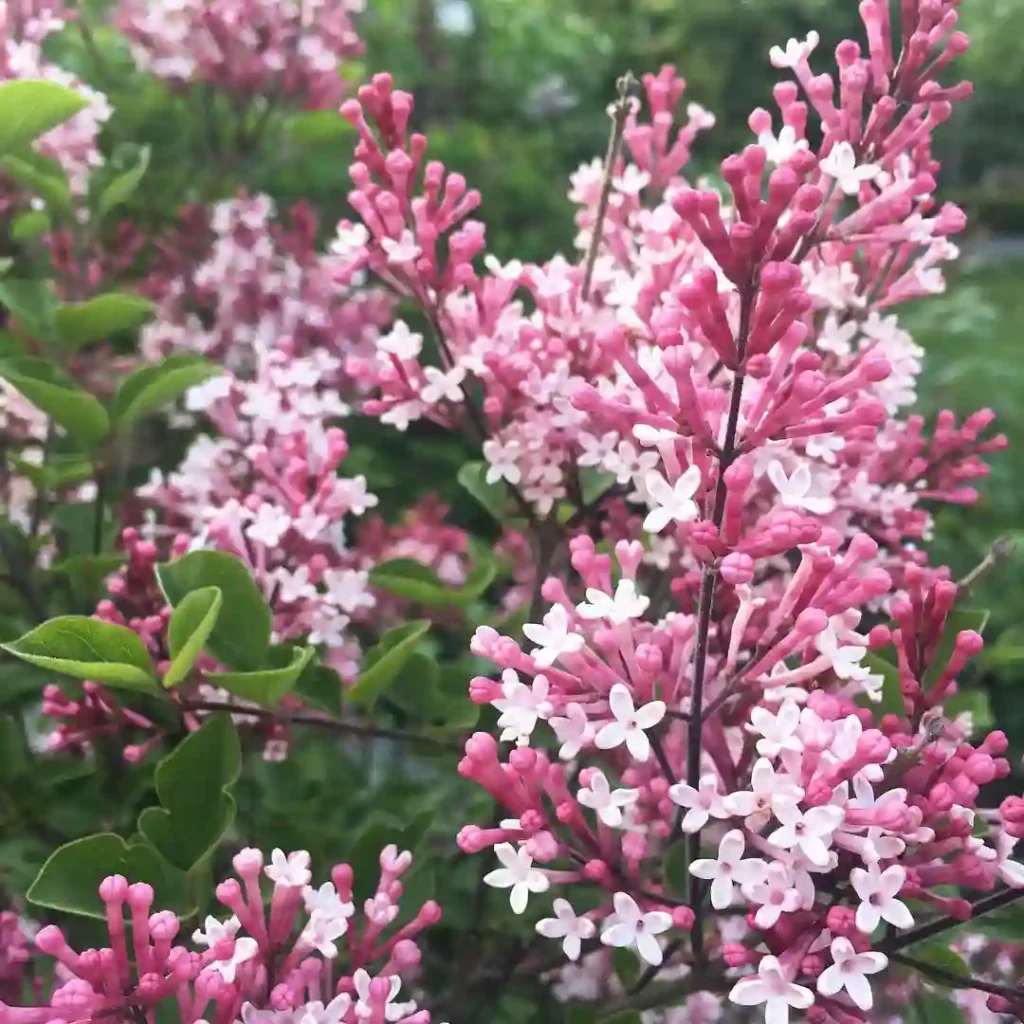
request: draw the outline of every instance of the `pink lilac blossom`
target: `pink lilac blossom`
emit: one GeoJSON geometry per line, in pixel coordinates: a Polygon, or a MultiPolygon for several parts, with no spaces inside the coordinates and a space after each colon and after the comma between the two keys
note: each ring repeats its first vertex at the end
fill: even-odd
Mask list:
{"type": "MultiPolygon", "coordinates": [[[[209,217],[209,235],[203,238],[208,251],[193,253],[191,262],[173,261],[158,273],[148,292],[158,301],[157,315],[142,333],[142,356],[152,361],[173,353],[192,350],[245,375],[251,374],[258,352],[286,342],[294,354],[303,356],[328,355],[341,359],[352,353],[373,351],[381,329],[391,318],[391,300],[379,289],[362,287],[362,278],[356,274],[343,276],[337,256],[316,250],[317,218],[311,209],[302,203],[291,208],[286,225],[275,221],[275,207],[269,196],[241,196],[215,205],[209,217]]],[[[341,363],[322,368],[322,382],[349,396],[353,388],[352,378],[344,376],[341,363]]],[[[174,239],[168,239],[170,257],[180,248],[174,239]]],[[[188,222],[198,221],[198,213],[192,212],[188,222]]]]}
{"type": "Polygon", "coordinates": [[[251,379],[226,373],[192,389],[186,400],[188,410],[203,414],[217,430],[217,436],[200,435],[189,448],[181,465],[166,477],[156,471],[139,497],[162,511],[165,523],[194,537],[193,546],[214,546],[238,556],[248,565],[275,613],[274,630],[280,641],[304,638],[326,647],[328,662],[344,676],[350,676],[359,651],[347,628],[374,608],[365,559],[348,543],[346,521],[362,515],[377,503],[363,476],[341,477],[337,472],[348,453],[346,434],[335,423],[348,411],[335,390],[322,386],[338,368],[338,359],[322,349],[301,357],[285,340],[271,348],[255,348],[251,379]]]}
{"type": "Polygon", "coordinates": [[[960,424],[943,412],[930,439],[919,417],[902,418],[913,400],[922,354],[890,310],[944,288],[940,265],[958,254],[949,238],[965,226],[961,210],[936,204],[931,135],[971,87],[940,85],[938,77],[967,44],[957,27],[957,0],[903,0],[895,25],[887,3],[860,3],[868,47],[847,39],[836,48],[837,78],[810,71],[817,35],[773,49],[771,63],[795,76],[773,90],[783,124],[776,137],[770,112],[755,110],[749,124],[759,141],[722,162],[725,192],[691,185],[678,175],[695,130],[710,120],[695,110],[670,149],[671,113],[683,90],[671,67],[643,79],[653,125],[639,130],[637,103],[627,109],[625,143],[634,163],[615,162],[606,213],[602,167],[583,168],[572,183],[587,261],[473,266],[485,247],[483,227],[468,217],[481,200],[460,175],[426,159],[426,139],[408,131],[413,100],[380,74],[341,109],[359,133],[350,199],[364,226],[340,226],[349,269],[367,269],[424,312],[431,345],[401,322],[369,358],[352,357],[349,372],[376,384],[365,411],[402,430],[421,417],[480,438],[490,482],[504,481],[522,509],[543,521],[566,499],[586,518],[579,467],[605,471],[616,483],[601,507],[603,550],[583,531],[569,541],[574,580],[544,579],[524,643],[482,626],[471,651],[493,662],[502,679],[473,678],[470,697],[499,711],[501,736],[473,735],[458,770],[483,787],[508,815],[494,827],[465,826],[457,841],[469,855],[492,850],[500,864],[484,881],[507,890],[515,913],[560,895],[541,932],[563,940],[593,930],[605,944],[632,947],[653,969],[688,936],[698,967],[712,946],[730,969],[756,969],[729,982],[730,999],[783,1024],[793,1009],[842,1024],[868,1020],[874,981],[921,923],[964,921],[976,908],[961,892],[1010,903],[1024,879],[1011,848],[1024,829],[1021,798],[1009,798],[993,819],[979,815],[981,786],[1010,774],[1002,732],[972,742],[970,718],[946,719],[942,708],[982,638],[966,629],[940,648],[959,589],[917,547],[930,536],[932,506],[976,500],[970,483],[988,472],[981,456],[1004,446],[985,409],[960,424]],[[686,843],[690,876],[682,893],[665,872],[672,844],[686,843]],[[746,907],[738,936],[723,924],[705,932],[709,908],[746,907]],[[577,916],[570,898],[576,885],[599,891],[599,907],[577,916]],[[545,719],[562,745],[550,755],[534,738],[545,719]],[[895,663],[887,683],[873,658],[888,647],[895,663]]]}
{"type": "Polygon", "coordinates": [[[284,100],[306,109],[323,109],[337,105],[343,92],[342,61],[361,55],[363,47],[351,19],[363,9],[363,0],[180,0],[122,0],[115,21],[129,40],[137,66],[181,89],[197,82],[210,85],[248,101],[263,96],[267,102],[284,100]]]}
{"type": "MultiPolygon", "coordinates": [[[[363,409],[402,430],[419,418],[487,433],[488,480],[511,484],[541,517],[563,499],[579,500],[582,467],[615,475],[618,494],[645,511],[644,528],[657,538],[658,557],[683,566],[698,496],[709,494],[708,461],[725,441],[743,281],[757,265],[759,296],[748,311],[738,423],[745,457],[730,468],[738,492],[735,529],[783,510],[811,512],[839,531],[867,531],[880,542],[887,568],[924,559],[916,545],[930,536],[934,503],[974,501],[970,480],[988,472],[979,456],[1005,445],[1005,438],[986,436],[992,413],[981,411],[960,425],[946,412],[929,440],[919,417],[897,415],[913,402],[922,353],[888,309],[940,287],[937,265],[956,254],[947,236],[963,228],[964,217],[953,205],[936,206],[928,134],[950,105],[928,76],[915,84],[923,97],[896,126],[876,119],[862,141],[863,165],[879,160],[880,172],[848,196],[802,137],[812,108],[827,127],[820,160],[864,130],[855,107],[866,87],[850,87],[842,117],[824,97],[822,77],[808,107],[790,82],[778,85],[775,99],[804,144],[772,169],[762,146],[751,146],[722,165],[735,205],[726,208],[715,192],[690,188],[667,155],[666,98],[682,91],[669,68],[643,81],[655,126],[642,132],[634,110],[625,139],[633,159],[614,179],[589,296],[582,298],[585,270],[558,257],[543,266],[501,265],[487,256],[482,277],[470,260],[484,248],[483,226],[467,217],[480,201],[460,176],[425,158],[426,140],[407,131],[412,99],[380,75],[341,109],[360,131],[350,200],[366,226],[340,225],[351,268],[368,268],[399,293],[422,305],[444,365],[426,364],[430,348],[402,322],[380,339],[374,358],[351,357],[350,373],[375,382],[376,393],[363,409]],[[450,238],[446,264],[439,263],[437,240],[450,238]],[[471,379],[483,390],[479,402],[467,398],[471,379]],[[646,177],[667,184],[643,191],[646,177]],[[758,197],[767,170],[767,199],[758,197]]],[[[574,178],[573,198],[593,222],[601,189],[600,167],[588,167],[574,178]]],[[[841,48],[845,81],[859,81],[871,65],[847,44],[841,48]]],[[[749,572],[751,550],[732,550],[727,570],[737,579],[749,572]]],[[[750,118],[755,131],[768,131],[772,116],[761,110],[750,118]]]]}
{"type": "Polygon", "coordinates": [[[29,972],[34,956],[25,921],[13,910],[2,910],[0,914],[0,1000],[14,999],[22,992],[25,979],[29,972]]]}
{"type": "Polygon", "coordinates": [[[203,1020],[216,1024],[314,1020],[322,1024],[430,1024],[430,1012],[418,1008],[411,987],[421,956],[417,936],[441,918],[439,905],[430,900],[412,914],[400,905],[402,878],[412,865],[412,855],[391,845],[380,853],[380,876],[375,890],[357,911],[352,867],[344,863],[332,867],[329,880],[313,886],[309,853],[275,850],[268,865],[259,849],[244,849],[232,859],[237,876],[218,884],[215,895],[229,917],[208,916],[188,942],[173,911],[154,910],[154,888],[113,874],[100,884],[99,895],[105,905],[109,947],[76,952],[59,926],[41,928],[34,940],[38,952],[55,958],[59,966],[53,990],[45,1004],[25,1007],[0,1004],[0,1018],[7,1024],[44,1024],[51,1021],[98,1021],[167,1009],[185,1024],[203,1020]],[[264,874],[274,886],[269,907],[265,907],[260,885],[264,874]]]}

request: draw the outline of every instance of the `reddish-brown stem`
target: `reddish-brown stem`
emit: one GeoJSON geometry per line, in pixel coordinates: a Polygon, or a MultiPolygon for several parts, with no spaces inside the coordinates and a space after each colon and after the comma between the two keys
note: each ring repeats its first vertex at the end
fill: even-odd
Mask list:
{"type": "Polygon", "coordinates": [[[462,745],[458,742],[411,731],[365,723],[337,719],[318,712],[277,710],[246,705],[242,706],[226,701],[186,699],[179,704],[183,711],[226,711],[234,714],[290,724],[307,725],[347,735],[386,738],[456,752],[462,752],[462,745]]]}
{"type": "MultiPolygon", "coordinates": [[[[717,563],[705,568],[702,579],[699,601],[693,684],[691,691],[687,755],[687,783],[694,788],[699,788],[703,717],[703,696],[714,593],[719,573],[717,563]]],[[[744,379],[743,369],[737,369],[734,379],[725,436],[719,460],[719,469],[711,520],[716,529],[720,529],[724,517],[727,489],[723,475],[737,454],[737,437],[744,379]]],[[[695,959],[703,958],[703,909],[696,876],[690,875],[688,879],[688,902],[696,915],[691,934],[695,959]]],[[[737,342],[738,366],[742,367],[748,340],[756,290],[752,285],[743,291],[737,342]]],[[[688,836],[687,863],[693,863],[699,853],[700,831],[688,836]]]]}

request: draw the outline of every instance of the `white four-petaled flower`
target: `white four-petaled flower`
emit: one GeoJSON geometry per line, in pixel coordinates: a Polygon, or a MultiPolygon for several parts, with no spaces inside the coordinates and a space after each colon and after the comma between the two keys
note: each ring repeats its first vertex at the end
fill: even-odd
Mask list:
{"type": "MultiPolygon", "coordinates": [[[[397,975],[389,975],[389,991],[385,998],[384,1019],[389,1022],[400,1021],[417,1010],[415,1002],[395,1003],[394,1000],[401,988],[401,978],[397,975]]],[[[358,998],[355,1008],[356,1019],[362,1020],[371,1018],[375,1010],[371,1002],[370,984],[372,979],[365,969],[360,968],[353,974],[353,981],[358,998]]]]}
{"type": "Polygon", "coordinates": [[[839,189],[848,196],[856,195],[864,182],[873,181],[878,178],[880,171],[879,165],[871,164],[858,165],[855,151],[850,143],[844,141],[836,144],[827,156],[820,161],[819,167],[822,172],[835,180],[839,189]]]}
{"type": "Polygon", "coordinates": [[[723,802],[728,814],[747,817],[749,827],[758,830],[767,823],[777,802],[796,803],[804,797],[804,790],[783,772],[777,773],[767,757],[759,757],[751,772],[751,790],[734,792],[724,797],[723,802]]]}
{"type": "Polygon", "coordinates": [[[228,984],[234,983],[238,967],[252,959],[258,955],[258,945],[255,939],[246,936],[235,939],[233,952],[230,958],[222,960],[213,961],[210,966],[217,971],[228,984]]]}
{"type": "Polygon", "coordinates": [[[744,890],[750,901],[761,904],[755,915],[755,923],[759,929],[768,929],[773,928],[783,913],[792,913],[801,908],[804,902],[802,895],[796,887],[794,875],[786,864],[780,861],[774,861],[768,866],[765,880],[744,890]]]}
{"type": "Polygon", "coordinates": [[[284,887],[302,887],[308,885],[311,879],[310,864],[310,855],[306,850],[295,851],[286,855],[281,849],[277,848],[272,851],[271,864],[264,867],[264,872],[276,885],[284,887]]]}
{"type": "Polygon", "coordinates": [[[422,335],[410,331],[407,324],[403,321],[397,321],[389,333],[380,337],[377,344],[379,350],[400,360],[415,360],[422,350],[422,335]]]}
{"type": "Polygon", "coordinates": [[[595,745],[601,749],[610,749],[625,743],[630,755],[638,761],[647,761],[650,755],[651,745],[645,731],[657,725],[665,715],[666,707],[664,702],[656,699],[636,709],[629,690],[621,683],[615,683],[610,691],[609,706],[614,719],[602,727],[595,737],[595,745]]]}
{"type": "Polygon", "coordinates": [[[598,769],[591,769],[589,784],[578,791],[577,798],[579,803],[594,810],[601,821],[609,827],[619,827],[623,820],[622,808],[631,805],[636,802],[639,796],[639,789],[617,789],[612,791],[604,774],[598,769]]]}
{"type": "Polygon", "coordinates": [[[757,706],[751,709],[748,730],[761,736],[756,745],[757,752],[765,758],[774,758],[784,751],[802,752],[803,744],[796,734],[800,721],[800,708],[793,700],[785,700],[774,715],[769,709],[757,706]]]}
{"type": "Polygon", "coordinates": [[[784,49],[778,46],[771,47],[769,54],[770,63],[777,69],[795,68],[800,62],[810,56],[818,44],[820,36],[816,31],[810,31],[803,42],[794,38],[789,39],[784,49]]]}
{"type": "Polygon", "coordinates": [[[833,834],[843,821],[844,815],[843,809],[833,805],[813,807],[803,812],[796,804],[782,801],[775,806],[775,813],[781,825],[768,836],[768,842],[784,849],[798,848],[814,865],[823,866],[828,863],[833,834]]]}
{"type": "Polygon", "coordinates": [[[494,847],[495,854],[503,866],[488,873],[484,878],[485,884],[498,888],[510,888],[510,904],[515,914],[521,914],[525,911],[530,893],[538,893],[546,891],[549,887],[549,879],[543,871],[532,867],[533,860],[524,846],[517,849],[509,843],[501,843],[494,847]]]}
{"type": "Polygon", "coordinates": [[[690,866],[690,872],[697,877],[711,881],[711,900],[713,908],[721,910],[730,906],[734,897],[734,883],[743,887],[752,886],[764,881],[767,875],[767,864],[759,858],[741,859],[745,848],[743,833],[737,829],[729,832],[721,839],[717,859],[697,859],[690,866]]]}
{"type": "Polygon", "coordinates": [[[904,903],[896,898],[906,879],[906,870],[895,863],[881,872],[877,863],[871,863],[867,869],[853,868],[850,874],[851,883],[861,901],[856,913],[856,926],[862,933],[871,934],[882,919],[898,928],[906,929],[913,926],[914,920],[909,910],[904,903]]]}
{"type": "Polygon", "coordinates": [[[463,396],[461,384],[465,377],[465,367],[457,366],[446,372],[435,367],[427,366],[423,371],[428,381],[420,390],[420,399],[427,404],[434,404],[444,399],[453,402],[460,402],[463,396]]]}
{"type": "Polygon", "coordinates": [[[857,953],[852,943],[846,937],[837,937],[831,942],[832,965],[822,972],[817,981],[818,992],[827,997],[834,996],[845,988],[852,1001],[863,1011],[871,1010],[873,1004],[873,994],[866,975],[878,973],[886,967],[888,960],[884,954],[873,951],[857,953]]]}
{"type": "Polygon", "coordinates": [[[497,723],[503,730],[500,737],[502,741],[515,741],[521,745],[525,744],[536,726],[538,719],[546,719],[553,709],[547,697],[550,688],[548,679],[542,675],[535,676],[532,685],[528,686],[521,682],[517,673],[511,669],[506,669],[502,675],[502,697],[491,701],[492,705],[501,713],[497,723]]]}
{"type": "Polygon", "coordinates": [[[682,830],[687,833],[693,833],[702,829],[711,816],[722,819],[730,817],[732,812],[727,809],[718,788],[717,775],[709,774],[701,777],[697,790],[684,783],[677,783],[669,788],[669,797],[676,805],[688,809],[681,823],[682,830]]]}
{"type": "Polygon", "coordinates": [[[558,756],[563,760],[571,760],[577,756],[585,743],[594,737],[585,710],[576,702],[571,702],[565,706],[565,716],[552,716],[548,721],[561,744],[558,756]]]}
{"type": "Polygon", "coordinates": [[[809,1008],[814,1003],[814,996],[810,989],[792,982],[783,971],[778,959],[771,955],[766,955],[760,961],[757,974],[738,981],[730,992],[729,999],[740,1005],[751,1006],[765,1004],[765,1024],[788,1024],[790,1007],[802,1010],[809,1008]]]}
{"type": "Polygon", "coordinates": [[[649,598],[638,593],[633,580],[622,578],[618,583],[613,596],[595,588],[586,588],[586,602],[579,604],[576,610],[582,618],[590,620],[604,618],[616,625],[621,625],[642,615],[649,605],[649,598]]]}
{"type": "Polygon", "coordinates": [[[576,961],[580,955],[582,941],[591,938],[595,933],[596,927],[593,921],[584,916],[577,916],[570,903],[564,899],[558,898],[552,902],[556,917],[543,919],[536,924],[536,931],[546,938],[561,938],[563,951],[569,960],[576,961]]]}
{"type": "Polygon", "coordinates": [[[526,623],[523,627],[524,635],[539,647],[531,653],[536,663],[541,666],[551,666],[561,655],[575,653],[584,646],[585,638],[581,635],[571,631],[567,612],[564,606],[556,604],[543,617],[542,624],[526,623]]]}
{"type": "Polygon", "coordinates": [[[204,928],[194,930],[192,938],[196,944],[212,948],[226,939],[234,938],[240,927],[240,921],[237,916],[233,916],[222,922],[211,916],[206,916],[204,928]]]}
{"type": "Polygon", "coordinates": [[[607,917],[601,939],[603,944],[618,947],[635,947],[640,956],[652,966],[661,965],[663,958],[663,951],[656,937],[672,927],[671,914],[661,911],[642,912],[634,899],[626,893],[616,892],[613,898],[615,913],[607,917]]]}
{"type": "Polygon", "coordinates": [[[650,472],[645,479],[645,485],[648,493],[657,505],[647,514],[642,528],[649,533],[659,533],[671,522],[683,523],[695,519],[698,514],[698,508],[693,498],[701,484],[701,475],[697,465],[691,465],[671,486],[659,472],[650,472]]]}
{"type": "Polygon", "coordinates": [[[815,481],[807,463],[802,463],[788,476],[779,460],[773,460],[768,466],[767,475],[780,495],[783,504],[788,507],[802,508],[816,515],[825,515],[835,510],[835,501],[831,496],[812,493],[815,489],[815,481]]]}

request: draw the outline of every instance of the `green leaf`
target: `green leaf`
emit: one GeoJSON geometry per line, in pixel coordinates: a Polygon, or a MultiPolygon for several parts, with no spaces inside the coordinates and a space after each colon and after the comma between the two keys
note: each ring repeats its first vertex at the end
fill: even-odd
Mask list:
{"type": "Polygon", "coordinates": [[[14,335],[7,331],[0,330],[0,359],[4,359],[21,356],[25,355],[25,347],[23,342],[14,335]]]}
{"type": "Polygon", "coordinates": [[[14,718],[9,715],[1,715],[0,720],[0,781],[9,784],[26,773],[29,762],[28,752],[22,732],[14,718]]]}
{"type": "Polygon", "coordinates": [[[372,707],[377,698],[390,686],[413,653],[417,644],[430,628],[430,621],[414,621],[387,631],[380,643],[367,652],[366,667],[347,694],[348,699],[353,703],[364,708],[372,707]]]}
{"type": "Polygon", "coordinates": [[[162,806],[146,808],[139,819],[139,828],[148,841],[172,864],[182,870],[188,871],[205,859],[216,847],[233,822],[236,808],[234,800],[227,790],[237,781],[241,768],[241,750],[236,731],[229,714],[218,714],[208,719],[200,729],[189,736],[158,764],[155,775],[156,791],[162,806]]]}
{"type": "Polygon", "coordinates": [[[164,909],[179,903],[177,892],[181,882],[153,849],[143,842],[126,843],[120,836],[110,833],[101,833],[73,841],[57,849],[44,864],[26,895],[29,902],[58,912],[106,920],[105,906],[98,893],[101,882],[111,874],[122,874],[133,882],[147,882],[155,888],[157,905],[164,909]]]}
{"type": "Polygon", "coordinates": [[[615,947],[613,951],[613,962],[614,972],[626,990],[630,989],[640,977],[641,966],[636,954],[626,947],[615,947]]]}
{"type": "Polygon", "coordinates": [[[37,279],[4,278],[0,279],[0,303],[10,310],[22,325],[44,338],[49,337],[57,302],[54,292],[45,281],[37,279]]]}
{"type": "Polygon", "coordinates": [[[429,828],[434,812],[427,810],[417,815],[405,825],[392,817],[373,810],[366,818],[362,830],[354,842],[347,859],[353,870],[355,881],[354,893],[357,905],[372,894],[380,872],[379,863],[380,852],[387,845],[394,844],[400,850],[408,850],[414,853],[429,828]]]}
{"type": "Polygon", "coordinates": [[[249,570],[238,558],[220,551],[202,550],[192,552],[173,562],[157,566],[157,577],[171,607],[177,607],[190,592],[203,588],[216,587],[222,591],[223,604],[219,617],[206,643],[206,649],[225,666],[236,671],[249,672],[262,668],[269,648],[272,622],[271,612],[249,570]]]}
{"type": "Polygon", "coordinates": [[[981,663],[988,667],[996,669],[1007,667],[1013,667],[1024,663],[1024,627],[1017,625],[1009,628],[1001,632],[993,644],[985,648],[980,656],[981,663]]]}
{"type": "MultiPolygon", "coordinates": [[[[970,969],[962,957],[940,942],[927,942],[915,945],[907,950],[907,955],[913,959],[936,968],[948,974],[967,979],[971,977],[970,969]]],[[[947,987],[951,987],[946,983],[928,974],[927,978],[930,983],[947,987]]]]}
{"type": "Polygon", "coordinates": [[[614,474],[601,471],[587,467],[580,471],[581,494],[585,505],[592,505],[615,484],[616,479],[614,474]]]}
{"type": "Polygon", "coordinates": [[[129,200],[136,191],[147,171],[149,166],[151,151],[148,146],[143,146],[139,152],[137,161],[134,166],[112,180],[103,191],[97,203],[96,210],[99,218],[103,218],[113,209],[129,200]]]}
{"type": "Polygon", "coordinates": [[[293,140],[300,145],[312,145],[336,143],[346,138],[351,130],[350,124],[333,109],[306,111],[296,114],[291,119],[291,132],[293,140]]]}
{"type": "Polygon", "coordinates": [[[32,142],[51,129],[68,120],[84,108],[88,101],[78,92],[50,81],[25,79],[12,81],[0,85],[0,154],[32,142]]]}
{"type": "Polygon", "coordinates": [[[87,449],[96,447],[109,433],[110,421],[104,408],[95,397],[83,390],[46,360],[28,357],[0,360],[0,377],[4,378],[38,408],[66,430],[72,438],[87,449]]]}
{"type": "Polygon", "coordinates": [[[335,670],[313,659],[300,675],[296,683],[295,692],[300,695],[305,703],[335,716],[340,716],[342,708],[343,683],[335,670]]]}
{"type": "Polygon", "coordinates": [[[953,652],[956,638],[959,632],[972,629],[982,635],[990,614],[988,610],[954,607],[947,619],[946,627],[933,655],[931,664],[922,681],[923,689],[928,690],[933,686],[945,668],[953,652]]]}
{"type": "Polygon", "coordinates": [[[215,366],[196,356],[190,355],[174,355],[158,364],[136,370],[121,382],[113,403],[113,417],[119,427],[125,427],[175,401],[190,388],[222,372],[221,368],[215,366]]]}
{"type": "Polygon", "coordinates": [[[150,656],[138,635],[128,628],[84,616],[63,616],[45,622],[16,641],[0,645],[2,649],[31,664],[59,673],[86,680],[94,680],[116,688],[143,690],[153,690],[154,680],[150,656]]]}
{"type": "Polygon", "coordinates": [[[969,920],[964,926],[965,931],[976,932],[1007,943],[1019,944],[1024,936],[1024,905],[1016,903],[969,920]]]}
{"type": "Polygon", "coordinates": [[[670,848],[668,854],[663,861],[664,869],[664,878],[670,890],[679,896],[685,895],[688,887],[688,861],[686,844],[682,842],[676,842],[670,848]]]}
{"type": "Polygon", "coordinates": [[[465,607],[480,597],[494,581],[497,569],[495,559],[488,553],[481,553],[463,585],[459,587],[450,587],[444,584],[431,569],[416,560],[407,558],[394,559],[380,564],[371,571],[369,582],[387,592],[428,606],[439,607],[465,607]]]}
{"type": "Polygon", "coordinates": [[[967,712],[971,714],[973,730],[977,733],[989,730],[993,725],[995,720],[991,707],[988,693],[982,690],[972,689],[961,690],[947,698],[942,705],[946,717],[953,718],[962,713],[967,712]]]}
{"type": "Polygon", "coordinates": [[[413,651],[389,688],[387,693],[388,699],[412,716],[421,721],[427,720],[436,712],[440,698],[438,687],[440,669],[435,659],[420,651],[413,651]]]}
{"type": "Polygon", "coordinates": [[[600,1018],[602,1024],[641,1024],[642,1018],[640,1012],[636,1010],[623,1010],[608,1017],[600,1018]]]}
{"type": "Polygon", "coordinates": [[[12,240],[20,242],[34,238],[50,230],[51,224],[48,214],[42,210],[29,210],[17,216],[12,222],[10,232],[12,240]]]}
{"type": "Polygon", "coordinates": [[[315,653],[312,647],[299,648],[282,648],[290,660],[281,668],[267,668],[249,672],[228,672],[206,673],[204,678],[210,683],[246,700],[265,705],[274,705],[295,688],[296,683],[315,653]]]}
{"type": "Polygon", "coordinates": [[[863,705],[872,709],[877,718],[891,713],[902,717],[906,712],[900,684],[900,674],[897,666],[884,658],[877,651],[868,651],[861,662],[872,674],[883,676],[883,684],[881,701],[876,703],[864,700],[863,705]]]}
{"type": "Polygon", "coordinates": [[[163,679],[164,688],[171,688],[181,682],[186,676],[205,645],[217,621],[222,605],[222,592],[217,586],[209,586],[189,592],[174,609],[168,626],[168,642],[172,661],[163,679]]]}
{"type": "Polygon", "coordinates": [[[589,1005],[568,1006],[565,1015],[565,1024],[597,1024],[599,1019],[596,1007],[589,1005]]]}
{"type": "Polygon", "coordinates": [[[33,161],[24,160],[14,156],[6,156],[0,162],[0,166],[23,188],[42,199],[50,210],[68,215],[72,212],[72,197],[67,181],[59,165],[48,166],[43,163],[44,170],[33,161]],[[58,173],[53,173],[54,166],[58,173]]]}
{"type": "Polygon", "coordinates": [[[465,463],[458,471],[457,480],[497,521],[502,522],[508,521],[509,492],[504,482],[487,483],[485,478],[489,467],[488,463],[481,461],[465,463]]]}
{"type": "Polygon", "coordinates": [[[964,1024],[966,1018],[963,1012],[950,998],[939,993],[921,990],[915,993],[911,1000],[909,1008],[911,1012],[908,1016],[908,1024],[964,1024]]]}
{"type": "Polygon", "coordinates": [[[54,576],[62,577],[70,583],[79,602],[79,608],[93,608],[103,595],[100,591],[104,586],[106,579],[125,562],[125,555],[118,553],[105,553],[97,555],[89,553],[69,556],[53,564],[49,571],[54,576]]]}
{"type": "Polygon", "coordinates": [[[100,295],[81,303],[63,305],[56,310],[55,319],[58,339],[62,349],[70,353],[119,333],[135,331],[152,315],[154,308],[150,301],[136,295],[112,292],[100,295]]]}

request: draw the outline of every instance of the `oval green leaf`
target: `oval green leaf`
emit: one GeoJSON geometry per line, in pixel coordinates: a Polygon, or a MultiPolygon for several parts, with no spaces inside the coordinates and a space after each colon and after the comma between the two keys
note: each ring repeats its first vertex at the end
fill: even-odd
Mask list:
{"type": "Polygon", "coordinates": [[[110,421],[104,408],[96,398],[76,385],[46,360],[30,357],[0,360],[0,377],[4,378],[38,408],[66,430],[70,437],[87,449],[95,448],[109,433],[110,421]]]}
{"type": "Polygon", "coordinates": [[[51,81],[23,79],[0,84],[0,153],[4,153],[33,141],[46,132],[68,120],[83,109],[87,103],[85,97],[76,91],[51,81]]]}
{"type": "Polygon", "coordinates": [[[171,688],[184,680],[206,643],[217,621],[222,605],[222,592],[217,586],[211,586],[191,591],[174,609],[168,626],[168,642],[172,661],[163,679],[164,688],[171,688]]]}
{"type": "Polygon", "coordinates": [[[81,303],[63,305],[56,310],[55,319],[58,340],[62,349],[70,354],[90,344],[106,340],[112,335],[136,330],[152,315],[154,307],[150,301],[140,296],[123,293],[109,293],[100,295],[81,303]]]}
{"type": "Polygon", "coordinates": [[[269,650],[272,619],[271,612],[246,566],[237,558],[224,552],[209,550],[193,551],[174,562],[157,566],[157,577],[168,601],[175,609],[192,591],[215,586],[222,592],[223,604],[216,622],[205,644],[206,649],[228,668],[243,672],[255,671],[263,667],[269,650]]]}
{"type": "Polygon", "coordinates": [[[141,368],[124,379],[118,389],[113,406],[113,418],[120,427],[125,427],[173,402],[190,388],[222,372],[219,368],[196,356],[188,355],[175,355],[158,364],[141,368]]]}
{"type": "Polygon", "coordinates": [[[128,628],[85,616],[63,616],[45,622],[16,641],[0,645],[3,650],[35,666],[84,680],[94,680],[118,689],[151,690],[155,687],[150,656],[139,636],[128,628]]]}
{"type": "Polygon", "coordinates": [[[274,705],[295,688],[296,682],[314,655],[313,647],[292,649],[289,663],[282,668],[268,668],[250,672],[229,672],[207,673],[204,677],[207,682],[222,688],[243,699],[264,705],[274,705]]]}
{"type": "Polygon", "coordinates": [[[348,691],[347,696],[352,703],[365,708],[371,707],[379,696],[389,687],[414,652],[417,644],[430,628],[430,622],[421,620],[405,624],[389,631],[376,646],[367,653],[367,667],[360,675],[353,687],[348,691]]]}

